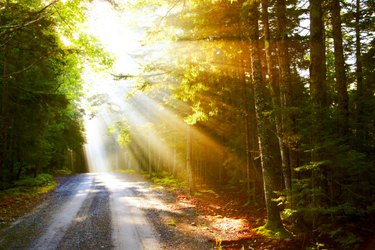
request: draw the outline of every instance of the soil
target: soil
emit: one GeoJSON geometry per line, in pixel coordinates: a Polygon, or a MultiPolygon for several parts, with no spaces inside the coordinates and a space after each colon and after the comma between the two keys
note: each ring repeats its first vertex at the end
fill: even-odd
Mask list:
{"type": "Polygon", "coordinates": [[[0,231],[5,228],[6,228],[11,224],[31,211],[49,197],[50,193],[48,193],[31,197],[24,196],[16,197],[17,198],[7,195],[2,195],[0,191],[0,231]]]}
{"type": "Polygon", "coordinates": [[[252,206],[247,206],[241,203],[244,199],[238,191],[232,190],[224,190],[220,191],[204,190],[192,196],[181,190],[176,190],[171,188],[158,186],[154,189],[164,194],[160,196],[164,201],[169,211],[174,211],[162,215],[161,223],[156,224],[158,231],[166,230],[159,228],[168,225],[174,231],[173,236],[168,238],[170,246],[180,246],[189,245],[189,247],[177,249],[255,249],[259,250],[268,249],[305,249],[305,243],[301,237],[297,237],[292,239],[271,239],[255,233],[253,229],[264,224],[265,218],[265,212],[263,208],[252,206]],[[201,243],[197,242],[191,243],[191,238],[206,241],[201,243]]]}

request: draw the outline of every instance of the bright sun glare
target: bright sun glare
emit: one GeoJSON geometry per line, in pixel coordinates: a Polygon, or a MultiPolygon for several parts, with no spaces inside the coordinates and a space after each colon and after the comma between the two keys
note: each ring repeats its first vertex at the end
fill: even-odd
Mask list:
{"type": "MultiPolygon", "coordinates": [[[[142,112],[149,112],[154,108],[146,96],[139,93],[130,100],[127,100],[126,97],[132,89],[135,84],[134,80],[129,80],[115,81],[111,75],[101,74],[87,70],[83,75],[86,84],[85,88],[86,98],[83,102],[86,110],[86,116],[84,120],[85,126],[87,144],[86,145],[86,154],[90,171],[97,172],[105,172],[114,168],[118,168],[122,161],[120,151],[120,147],[117,141],[118,131],[109,136],[109,128],[126,116],[127,121],[140,128],[149,122],[144,116],[145,115],[135,111],[130,102],[135,103],[142,101],[147,109],[142,112]]],[[[142,51],[142,41],[145,35],[145,28],[151,25],[155,17],[144,12],[140,13],[115,10],[111,4],[106,1],[98,0],[92,2],[89,9],[89,17],[87,23],[87,32],[91,35],[95,36],[102,44],[106,50],[112,54],[115,58],[114,66],[111,70],[113,74],[122,74],[137,75],[139,72],[139,66],[136,58],[142,51]]],[[[153,136],[150,140],[157,144],[158,139],[153,136]]]]}
{"type": "Polygon", "coordinates": [[[138,27],[131,28],[129,24],[134,19],[134,14],[128,13],[124,13],[114,10],[112,6],[107,2],[99,0],[93,2],[91,6],[88,22],[88,32],[98,38],[108,51],[112,53],[115,57],[114,71],[127,71],[127,73],[138,73],[138,66],[136,61],[129,55],[135,53],[141,49],[141,41],[144,35],[144,30],[138,27]]]}
{"type": "MultiPolygon", "coordinates": [[[[137,154],[133,151],[141,151],[144,157],[153,152],[167,165],[184,166],[184,160],[177,157],[171,157],[175,149],[166,143],[159,133],[158,125],[165,123],[170,132],[171,131],[182,136],[186,136],[186,123],[157,101],[142,93],[137,93],[130,99],[126,97],[136,83],[133,78],[127,80],[115,81],[112,75],[99,74],[91,71],[86,71],[83,76],[86,83],[85,89],[86,97],[83,103],[86,111],[86,115],[84,120],[86,133],[86,154],[90,172],[106,172],[126,166],[137,167],[137,154]],[[109,131],[115,124],[124,120],[133,128],[131,145],[125,148],[119,145],[118,138],[120,131],[116,130],[111,133],[109,131]]],[[[88,33],[98,38],[103,45],[116,58],[111,74],[124,74],[135,75],[140,74],[137,58],[145,52],[142,43],[145,38],[146,28],[151,26],[157,15],[140,10],[136,13],[129,11],[117,11],[106,1],[98,0],[91,3],[89,11],[89,18],[87,23],[88,33]]],[[[199,131],[195,131],[195,136],[200,140],[204,140],[206,144],[213,148],[220,148],[217,144],[199,131]]],[[[161,44],[154,55],[154,59],[161,56],[167,44],[161,44]]]]}

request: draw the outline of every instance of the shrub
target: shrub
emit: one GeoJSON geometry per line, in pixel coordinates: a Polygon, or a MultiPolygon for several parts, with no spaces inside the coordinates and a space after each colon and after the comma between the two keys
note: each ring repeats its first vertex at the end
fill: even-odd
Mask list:
{"type": "Polygon", "coordinates": [[[54,179],[52,175],[44,173],[40,174],[36,176],[38,177],[34,178],[29,177],[16,181],[16,186],[36,187],[39,186],[46,186],[53,183],[54,181],[54,179]]]}

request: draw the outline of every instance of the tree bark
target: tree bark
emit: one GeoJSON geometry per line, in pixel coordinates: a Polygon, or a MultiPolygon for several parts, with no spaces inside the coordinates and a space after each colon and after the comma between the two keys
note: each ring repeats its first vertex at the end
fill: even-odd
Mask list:
{"type": "Polygon", "coordinates": [[[242,91],[243,95],[244,117],[245,132],[246,160],[246,165],[247,183],[248,203],[256,201],[255,200],[255,195],[256,187],[255,189],[256,177],[256,173],[254,161],[254,158],[251,151],[250,136],[250,130],[249,126],[250,124],[249,117],[249,113],[248,100],[246,78],[243,59],[242,62],[242,66],[241,64],[242,72],[242,91]]]}
{"type": "Polygon", "coordinates": [[[285,231],[281,221],[279,208],[274,200],[276,198],[275,191],[280,191],[280,184],[278,180],[280,175],[280,171],[281,167],[278,161],[274,160],[277,158],[273,149],[275,139],[274,134],[274,128],[271,117],[272,109],[270,94],[264,83],[262,74],[261,53],[259,46],[259,28],[258,21],[259,17],[258,4],[256,1],[251,1],[249,8],[249,36],[251,44],[250,54],[251,58],[252,74],[252,78],[254,86],[255,96],[255,100],[258,122],[258,130],[260,139],[262,160],[263,179],[264,183],[265,200],[267,213],[267,221],[265,227],[266,228],[273,231],[285,231]]]}
{"type": "Polygon", "coordinates": [[[186,143],[186,169],[188,174],[189,184],[189,189],[190,193],[193,193],[194,189],[193,177],[192,160],[192,136],[191,125],[189,124],[187,124],[187,130],[186,134],[187,138],[186,143]]]}
{"type": "Polygon", "coordinates": [[[281,106],[281,135],[282,141],[280,146],[282,149],[282,165],[285,189],[286,189],[288,196],[288,202],[289,206],[292,206],[292,198],[291,194],[292,186],[292,173],[294,168],[298,167],[298,157],[296,135],[297,128],[295,122],[295,116],[292,110],[295,105],[293,99],[294,94],[293,91],[296,86],[294,86],[291,73],[291,62],[288,43],[288,34],[289,32],[288,27],[286,1],[284,0],[278,0],[276,3],[277,23],[276,36],[278,51],[279,75],[280,94],[281,106]]]}
{"type": "MultiPolygon", "coordinates": [[[[325,45],[324,27],[323,16],[322,0],[310,0],[310,93],[312,102],[311,137],[311,163],[321,162],[324,158],[324,153],[321,149],[324,142],[324,132],[325,128],[323,123],[326,119],[325,114],[327,107],[327,101],[326,94],[327,90],[326,83],[326,68],[325,45]]],[[[322,180],[321,176],[328,176],[327,169],[325,166],[320,166],[319,171],[312,171],[311,174],[312,189],[321,189],[328,192],[326,180],[322,180]]],[[[322,197],[314,192],[312,192],[312,205],[319,208],[322,204],[322,197]]]]}
{"type": "Polygon", "coordinates": [[[310,86],[311,96],[313,101],[317,106],[321,108],[326,106],[326,88],[325,74],[326,70],[325,65],[325,53],[324,30],[323,18],[322,1],[320,0],[310,0],[310,86]]]}
{"type": "Polygon", "coordinates": [[[332,0],[331,3],[332,27],[332,30],[334,42],[335,73],[336,79],[336,88],[338,96],[338,110],[339,108],[338,130],[340,135],[348,135],[349,112],[347,84],[345,69],[345,63],[343,45],[343,40],[342,36],[341,23],[340,11],[341,9],[339,0],[332,0]]]}
{"type": "MultiPolygon", "coordinates": [[[[274,115],[275,119],[276,132],[279,146],[280,150],[281,162],[284,180],[284,185],[287,192],[290,193],[291,185],[290,169],[289,158],[289,150],[285,142],[285,133],[283,123],[283,110],[285,103],[282,103],[282,95],[280,87],[282,87],[282,79],[280,79],[281,75],[277,73],[274,63],[274,59],[272,55],[276,50],[273,41],[271,41],[271,37],[269,23],[269,15],[268,11],[269,5],[269,0],[262,0],[262,17],[263,27],[264,45],[265,57],[267,72],[267,76],[265,80],[270,87],[272,100],[272,104],[275,109],[274,115]]],[[[281,39],[277,34],[276,39],[281,39]]],[[[279,64],[279,69],[281,66],[279,64]]]]}
{"type": "Polygon", "coordinates": [[[9,111],[9,75],[8,77],[9,72],[8,68],[9,64],[9,54],[10,48],[8,44],[5,44],[3,50],[3,64],[2,87],[2,98],[1,121],[1,137],[2,141],[0,159],[0,182],[6,180],[7,178],[6,174],[8,163],[9,151],[8,153],[9,143],[9,130],[10,126],[9,111]]]}
{"type": "Polygon", "coordinates": [[[355,23],[356,53],[356,79],[357,83],[356,104],[357,109],[356,112],[357,119],[356,120],[357,124],[356,128],[357,132],[356,135],[359,143],[365,139],[365,134],[361,126],[363,122],[362,118],[364,113],[363,106],[364,92],[363,77],[362,60],[361,45],[360,22],[361,13],[360,12],[360,0],[356,0],[356,10],[355,23]]]}

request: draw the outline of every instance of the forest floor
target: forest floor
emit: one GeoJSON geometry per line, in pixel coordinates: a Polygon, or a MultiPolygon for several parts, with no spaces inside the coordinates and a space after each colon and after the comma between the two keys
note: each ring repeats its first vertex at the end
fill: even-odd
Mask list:
{"type": "MultiPolygon", "coordinates": [[[[289,239],[280,239],[270,238],[257,234],[254,229],[264,224],[265,218],[265,211],[261,207],[245,205],[246,194],[236,189],[200,189],[192,195],[175,185],[162,185],[154,184],[150,190],[150,194],[163,202],[157,209],[145,210],[145,214],[152,223],[159,235],[164,249],[255,249],[259,250],[296,249],[305,249],[313,244],[302,234],[289,239]]],[[[39,204],[50,197],[49,193],[30,197],[21,196],[15,197],[0,194],[0,231],[30,211],[39,204]]],[[[59,177],[57,183],[63,183],[71,177],[59,177]]],[[[375,242],[370,239],[371,245],[375,242]]],[[[365,246],[363,249],[372,249],[365,246]]]]}
{"type": "MultiPolygon", "coordinates": [[[[295,237],[291,239],[283,239],[269,238],[256,233],[254,229],[265,224],[265,209],[255,206],[245,205],[247,195],[236,190],[228,190],[214,191],[210,189],[201,189],[192,195],[181,189],[165,186],[154,187],[169,195],[162,196],[170,211],[175,211],[163,217],[166,222],[174,228],[181,235],[188,235],[207,239],[211,244],[211,249],[246,249],[267,250],[286,249],[290,250],[299,249],[305,249],[308,242],[304,242],[303,238],[299,237],[295,237]],[[173,198],[167,198],[168,196],[173,198]]],[[[176,240],[181,242],[177,245],[183,244],[180,239],[176,240]]]]}
{"type": "Polygon", "coordinates": [[[13,193],[15,192],[7,193],[0,193],[0,232],[4,228],[8,227],[9,225],[28,213],[50,196],[50,192],[54,190],[52,189],[32,194],[31,196],[29,191],[13,193]]]}

